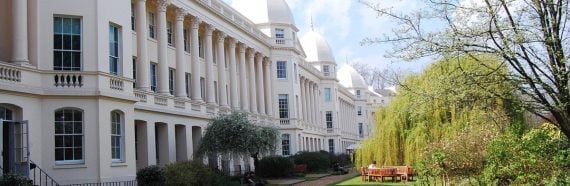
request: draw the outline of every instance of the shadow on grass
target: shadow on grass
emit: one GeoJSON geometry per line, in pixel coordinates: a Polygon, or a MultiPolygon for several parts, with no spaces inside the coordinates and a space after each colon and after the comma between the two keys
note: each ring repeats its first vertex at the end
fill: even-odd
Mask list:
{"type": "Polygon", "coordinates": [[[414,181],[403,183],[405,182],[394,182],[389,178],[385,178],[387,179],[383,182],[377,181],[370,182],[370,181],[363,182],[361,179],[360,175],[353,177],[328,185],[331,186],[356,186],[365,185],[384,186],[394,186],[413,185],[418,185],[418,183],[414,181]]]}

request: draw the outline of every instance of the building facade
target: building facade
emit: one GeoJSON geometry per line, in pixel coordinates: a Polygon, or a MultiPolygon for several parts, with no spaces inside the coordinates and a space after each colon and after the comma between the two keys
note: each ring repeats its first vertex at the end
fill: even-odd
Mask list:
{"type": "MultiPolygon", "coordinates": [[[[0,28],[0,119],[3,123],[1,142],[4,150],[12,148],[17,152],[12,155],[2,155],[3,169],[14,168],[19,163],[30,160],[60,184],[134,180],[136,170],[151,165],[160,165],[192,159],[210,117],[215,114],[235,111],[248,112],[252,120],[261,125],[274,126],[280,130],[281,144],[275,154],[289,156],[301,151],[329,151],[335,153],[345,153],[346,147],[366,137],[372,122],[373,100],[382,100],[382,96],[371,91],[355,70],[348,66],[337,68],[333,53],[324,38],[312,30],[301,39],[297,37],[298,30],[288,6],[283,0],[244,1],[245,5],[257,3],[266,7],[254,10],[232,7],[220,0],[143,0],[121,1],[99,0],[8,0],[0,2],[0,24],[5,26],[0,28]]],[[[249,158],[218,159],[221,168],[228,171],[248,170],[252,163],[249,158]]]]}

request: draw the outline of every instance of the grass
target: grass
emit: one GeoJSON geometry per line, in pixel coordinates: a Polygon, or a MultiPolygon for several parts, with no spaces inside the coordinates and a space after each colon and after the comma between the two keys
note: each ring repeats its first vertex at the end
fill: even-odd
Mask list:
{"type": "Polygon", "coordinates": [[[349,178],[329,185],[332,186],[355,186],[366,185],[385,186],[391,186],[410,185],[416,185],[415,182],[409,182],[405,183],[401,182],[391,182],[390,178],[386,178],[388,179],[384,181],[386,182],[363,182],[362,183],[360,175],[355,177],[349,178]]]}

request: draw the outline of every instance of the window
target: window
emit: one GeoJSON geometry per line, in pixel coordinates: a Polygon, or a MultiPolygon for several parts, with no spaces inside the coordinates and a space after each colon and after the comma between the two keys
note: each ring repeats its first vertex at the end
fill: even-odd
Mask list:
{"type": "Polygon", "coordinates": [[[132,72],[133,76],[132,77],[134,81],[133,82],[133,88],[137,87],[136,86],[136,77],[137,73],[136,68],[136,57],[133,57],[132,60],[132,72]]]}
{"type": "Polygon", "coordinates": [[[149,30],[149,37],[154,39],[155,37],[155,14],[153,12],[149,12],[148,18],[149,30]]]}
{"type": "Polygon", "coordinates": [[[135,31],[135,10],[134,5],[135,4],[131,3],[131,30],[135,31]]]}
{"type": "Polygon", "coordinates": [[[357,115],[360,116],[362,115],[362,107],[360,106],[358,106],[357,115]]]}
{"type": "Polygon", "coordinates": [[[191,85],[191,75],[190,73],[186,73],[185,76],[185,84],[186,88],[185,86],[187,97],[190,98],[191,96],[191,89],[190,91],[191,85]]]}
{"type": "Polygon", "coordinates": [[[290,155],[290,135],[288,134],[282,134],[281,139],[282,137],[282,154],[283,156],[287,156],[290,155]]]}
{"type": "Polygon", "coordinates": [[[324,92],[325,102],[330,102],[332,101],[331,88],[324,88],[324,92]]]}
{"type": "Polygon", "coordinates": [[[329,139],[328,141],[329,147],[329,151],[330,153],[334,153],[334,139],[329,139]]]}
{"type": "Polygon", "coordinates": [[[275,37],[279,39],[283,39],[284,37],[284,29],[280,28],[275,28],[275,37]]]}
{"type": "Polygon", "coordinates": [[[13,120],[13,114],[12,110],[8,109],[4,107],[0,107],[0,120],[9,121],[13,120]]]}
{"type": "Polygon", "coordinates": [[[169,85],[168,83],[169,89],[169,93],[172,95],[174,95],[174,81],[175,81],[174,77],[175,73],[175,69],[169,68],[169,85]]]}
{"type": "Polygon", "coordinates": [[[356,95],[359,99],[361,96],[361,91],[360,90],[356,90],[356,95]]]}
{"type": "Polygon", "coordinates": [[[184,45],[184,51],[189,52],[189,45],[188,38],[189,34],[187,29],[183,29],[183,33],[184,45]]]}
{"type": "Polygon", "coordinates": [[[323,68],[324,77],[325,76],[329,76],[330,74],[330,67],[328,65],[324,65],[323,68]]]}
{"type": "Polygon", "coordinates": [[[326,111],[326,117],[325,115],[327,129],[332,129],[333,127],[333,120],[332,111],[326,111]]]}
{"type": "Polygon", "coordinates": [[[76,109],[66,108],[64,109],[56,110],[54,115],[55,123],[55,159],[56,163],[70,164],[79,163],[84,163],[83,158],[83,111],[76,109]]]}
{"type": "Polygon", "coordinates": [[[294,31],[292,33],[292,39],[295,40],[296,39],[296,35],[294,31]]]}
{"type": "Polygon", "coordinates": [[[202,36],[199,36],[198,39],[199,56],[200,58],[204,58],[204,54],[203,45],[202,36]]]}
{"type": "Polygon", "coordinates": [[[167,21],[167,39],[168,45],[172,46],[174,42],[173,43],[174,39],[174,35],[172,31],[173,31],[173,26],[171,21],[167,21]]]}
{"type": "Polygon", "coordinates": [[[119,51],[120,47],[119,42],[120,29],[117,26],[111,25],[109,27],[109,72],[112,74],[117,75],[121,74],[119,72],[120,63],[119,56],[119,51]]]}
{"type": "Polygon", "coordinates": [[[54,17],[54,41],[53,68],[54,70],[71,71],[81,71],[81,21],[79,18],[74,18],[54,17]]]}
{"type": "Polygon", "coordinates": [[[363,123],[358,123],[358,129],[360,138],[361,137],[363,137],[363,123]]]}
{"type": "Polygon", "coordinates": [[[277,61],[277,78],[279,79],[283,79],[287,78],[286,73],[286,61],[277,61]]]}
{"type": "Polygon", "coordinates": [[[157,82],[157,64],[155,63],[150,63],[150,73],[151,83],[150,87],[151,85],[151,90],[155,92],[156,92],[157,82]]]}
{"type": "Polygon", "coordinates": [[[289,118],[288,105],[288,95],[286,94],[280,94],[278,95],[279,113],[279,117],[282,118],[289,118]]]}
{"type": "Polygon", "coordinates": [[[124,144],[123,137],[123,131],[124,123],[123,114],[119,111],[112,111],[111,114],[111,147],[112,161],[115,162],[123,162],[123,149],[124,144]]]}
{"type": "Polygon", "coordinates": [[[205,100],[205,79],[204,77],[200,77],[200,83],[201,95],[201,99],[204,100],[205,100]]]}

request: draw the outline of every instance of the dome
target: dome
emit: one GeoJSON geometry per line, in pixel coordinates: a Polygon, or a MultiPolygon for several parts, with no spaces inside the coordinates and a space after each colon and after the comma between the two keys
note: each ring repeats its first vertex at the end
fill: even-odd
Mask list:
{"type": "Polygon", "coordinates": [[[256,24],[269,23],[275,23],[288,24],[295,25],[294,19],[292,15],[291,11],[287,3],[283,0],[234,0],[231,5],[234,8],[238,11],[256,24]]]}
{"type": "Polygon", "coordinates": [[[323,36],[316,32],[311,30],[304,35],[301,40],[301,44],[307,57],[306,56],[306,61],[311,62],[335,62],[335,60],[331,49],[328,43],[323,36]]]}
{"type": "Polygon", "coordinates": [[[350,66],[345,64],[345,65],[341,66],[339,70],[337,72],[337,78],[340,82],[340,84],[347,88],[356,88],[367,89],[368,87],[364,80],[364,79],[354,68],[350,66]]]}

